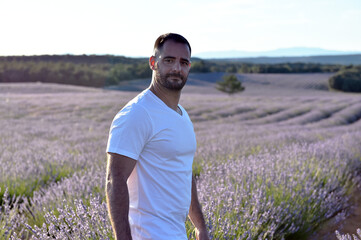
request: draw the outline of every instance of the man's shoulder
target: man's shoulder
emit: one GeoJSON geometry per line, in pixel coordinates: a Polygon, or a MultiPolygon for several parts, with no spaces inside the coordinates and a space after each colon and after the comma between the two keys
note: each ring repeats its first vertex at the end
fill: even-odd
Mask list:
{"type": "Polygon", "coordinates": [[[122,117],[137,118],[146,117],[149,115],[147,109],[141,104],[138,103],[140,102],[133,102],[135,103],[130,103],[123,107],[118,113],[116,117],[122,117]]]}
{"type": "Polygon", "coordinates": [[[140,93],[135,97],[127,103],[125,107],[129,107],[131,108],[135,107],[136,108],[140,108],[146,106],[151,101],[151,97],[149,95],[149,89],[146,89],[140,93]]]}
{"type": "Polygon", "coordinates": [[[118,113],[115,118],[124,117],[136,118],[141,117],[146,117],[149,115],[147,107],[146,91],[143,91],[143,92],[139,94],[134,98],[127,103],[118,113]]]}
{"type": "Polygon", "coordinates": [[[130,103],[125,106],[117,113],[112,122],[112,127],[110,128],[117,128],[121,127],[123,129],[133,129],[135,128],[139,130],[141,129],[146,130],[151,130],[153,125],[153,122],[149,115],[148,111],[142,105],[135,102],[136,103],[130,103]]]}

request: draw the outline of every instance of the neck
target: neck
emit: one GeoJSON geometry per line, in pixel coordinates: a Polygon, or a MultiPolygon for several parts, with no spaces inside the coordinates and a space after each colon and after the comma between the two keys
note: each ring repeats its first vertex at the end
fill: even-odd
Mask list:
{"type": "Polygon", "coordinates": [[[170,90],[161,86],[153,81],[152,82],[149,89],[159,98],[164,102],[167,106],[176,111],[178,111],[178,104],[180,99],[181,91],[176,91],[170,90]]]}

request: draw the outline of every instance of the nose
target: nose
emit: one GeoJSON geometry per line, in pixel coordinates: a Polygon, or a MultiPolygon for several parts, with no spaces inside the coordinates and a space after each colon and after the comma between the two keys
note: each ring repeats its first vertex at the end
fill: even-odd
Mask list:
{"type": "Polygon", "coordinates": [[[175,61],[175,64],[174,62],[172,70],[176,72],[180,72],[181,70],[181,65],[179,61],[175,61]]]}

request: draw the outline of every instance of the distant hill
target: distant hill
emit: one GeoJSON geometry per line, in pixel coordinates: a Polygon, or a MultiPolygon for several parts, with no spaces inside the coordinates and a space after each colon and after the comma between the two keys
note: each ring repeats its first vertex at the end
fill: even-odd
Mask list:
{"type": "Polygon", "coordinates": [[[297,57],[266,57],[244,58],[234,58],[212,59],[208,59],[211,60],[217,61],[236,62],[240,62],[258,64],[268,64],[291,63],[295,63],[299,62],[306,63],[331,64],[351,65],[361,65],[361,54],[355,54],[353,55],[339,55],[319,56],[297,57]]]}
{"type": "Polygon", "coordinates": [[[342,51],[328,50],[320,48],[293,47],[295,48],[284,48],[268,51],[257,52],[243,51],[232,50],[228,51],[222,51],[206,52],[194,54],[195,57],[206,59],[214,59],[235,58],[243,58],[266,57],[300,57],[321,56],[344,55],[361,54],[361,52],[353,51],[342,51]]]}

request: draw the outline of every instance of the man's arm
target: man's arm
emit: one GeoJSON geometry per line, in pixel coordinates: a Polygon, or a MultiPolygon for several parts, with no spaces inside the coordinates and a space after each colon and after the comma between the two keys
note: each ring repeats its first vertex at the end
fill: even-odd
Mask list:
{"type": "Polygon", "coordinates": [[[126,182],[134,168],[137,161],[125,156],[112,153],[108,153],[107,158],[106,190],[106,196],[109,215],[112,226],[116,240],[132,240],[128,217],[129,213],[129,194],[127,184],[126,182]]]}
{"type": "Polygon", "coordinates": [[[201,206],[198,200],[196,185],[195,180],[193,175],[192,177],[192,186],[191,199],[191,203],[189,211],[189,217],[196,229],[196,236],[197,240],[209,240],[208,234],[204,218],[202,212],[201,206]]]}

